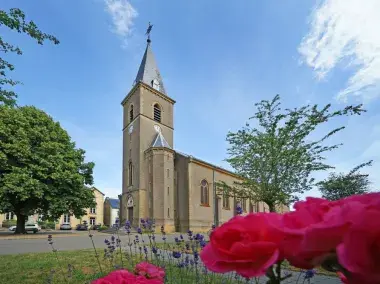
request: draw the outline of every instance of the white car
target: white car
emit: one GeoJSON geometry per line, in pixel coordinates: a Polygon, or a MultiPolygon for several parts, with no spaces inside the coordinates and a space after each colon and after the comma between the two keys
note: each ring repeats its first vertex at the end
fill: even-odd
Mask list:
{"type": "MultiPolygon", "coordinates": [[[[26,224],[25,227],[25,231],[27,232],[31,232],[36,233],[40,231],[42,229],[36,224],[26,224]]],[[[14,231],[16,230],[16,226],[11,226],[10,228],[9,226],[9,231],[14,231]]]]}
{"type": "Polygon", "coordinates": [[[26,224],[25,227],[25,231],[27,232],[31,232],[36,233],[40,231],[42,229],[37,225],[39,224],[26,224]]]}

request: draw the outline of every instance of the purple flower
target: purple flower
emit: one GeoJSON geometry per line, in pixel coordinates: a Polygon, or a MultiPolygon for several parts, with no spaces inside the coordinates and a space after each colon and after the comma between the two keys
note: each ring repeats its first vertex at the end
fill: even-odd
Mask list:
{"type": "Polygon", "coordinates": [[[141,228],[138,228],[137,230],[138,234],[142,234],[142,232],[141,228]]]}
{"type": "Polygon", "coordinates": [[[316,273],[316,270],[312,269],[308,270],[305,272],[305,279],[310,279],[314,277],[316,273]]]}
{"type": "Polygon", "coordinates": [[[181,257],[181,253],[177,251],[173,251],[173,254],[172,254],[174,258],[178,258],[177,259],[181,257]]]}
{"type": "Polygon", "coordinates": [[[158,251],[156,247],[152,247],[152,251],[155,255],[158,251]]]}
{"type": "Polygon", "coordinates": [[[190,238],[193,234],[193,233],[190,229],[187,233],[190,238]]]}
{"type": "Polygon", "coordinates": [[[242,208],[239,204],[236,208],[236,213],[239,215],[241,215],[243,212],[242,208]]]}

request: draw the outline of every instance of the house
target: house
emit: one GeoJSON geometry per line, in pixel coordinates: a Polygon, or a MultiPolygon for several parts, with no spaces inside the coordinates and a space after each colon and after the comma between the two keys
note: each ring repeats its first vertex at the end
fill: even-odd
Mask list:
{"type": "Polygon", "coordinates": [[[56,229],[59,229],[60,225],[63,224],[70,224],[72,228],[75,228],[78,224],[82,224],[85,220],[86,221],[88,225],[95,225],[99,224],[103,225],[104,213],[104,197],[105,195],[100,190],[95,187],[92,187],[91,190],[93,190],[95,197],[96,205],[94,208],[90,208],[86,209],[86,215],[85,215],[80,218],[75,217],[74,215],[66,214],[65,214],[61,216],[56,224],[56,229]]]}
{"type": "MultiPolygon", "coordinates": [[[[13,212],[8,212],[4,214],[0,214],[0,229],[3,225],[3,222],[6,221],[15,221],[12,223],[16,223],[17,217],[13,212]]],[[[33,223],[33,224],[38,222],[39,221],[39,217],[38,214],[35,214],[27,217],[26,223],[33,223]]]]}
{"type": "Polygon", "coordinates": [[[104,205],[104,225],[110,227],[119,222],[119,214],[120,200],[117,198],[108,198],[108,196],[105,200],[104,205]]]}
{"type": "MultiPolygon", "coordinates": [[[[104,207],[104,195],[98,188],[93,187],[89,190],[93,190],[95,197],[96,205],[94,208],[90,208],[86,209],[86,215],[82,216],[81,218],[77,218],[73,215],[67,214],[62,215],[56,223],[56,229],[59,229],[61,224],[70,224],[74,228],[79,224],[83,223],[84,220],[90,225],[100,224],[103,225],[104,213],[103,215],[104,207]]],[[[4,221],[12,221],[12,220],[16,221],[17,219],[16,215],[12,211],[4,214],[0,214],[0,228],[4,221]]],[[[42,219],[40,217],[37,213],[28,217],[26,223],[36,223],[42,219]]]]}

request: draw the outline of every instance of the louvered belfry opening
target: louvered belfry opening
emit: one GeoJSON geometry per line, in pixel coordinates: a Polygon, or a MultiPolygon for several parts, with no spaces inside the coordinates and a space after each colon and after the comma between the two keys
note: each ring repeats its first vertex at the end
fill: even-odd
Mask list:
{"type": "Polygon", "coordinates": [[[154,120],[158,122],[161,122],[161,109],[159,105],[157,104],[155,104],[154,107],[154,120]]]}
{"type": "Polygon", "coordinates": [[[130,116],[130,122],[132,122],[134,117],[133,105],[131,105],[130,110],[130,114],[129,112],[130,116]]]}

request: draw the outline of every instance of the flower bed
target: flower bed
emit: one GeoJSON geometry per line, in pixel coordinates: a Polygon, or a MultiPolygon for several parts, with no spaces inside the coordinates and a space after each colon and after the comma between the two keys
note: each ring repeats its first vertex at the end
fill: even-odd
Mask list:
{"type": "MultiPolygon", "coordinates": [[[[126,243],[122,243],[118,229],[114,235],[104,241],[105,247],[101,255],[94,246],[94,256],[97,266],[97,271],[93,273],[94,284],[106,283],[258,283],[276,284],[285,281],[289,283],[302,283],[306,280],[310,281],[315,275],[315,268],[322,267],[326,270],[338,274],[344,283],[380,283],[380,268],[376,259],[380,252],[380,193],[373,193],[331,202],[318,198],[310,198],[294,205],[295,211],[283,214],[269,213],[258,213],[235,217],[217,228],[213,228],[209,241],[203,234],[195,234],[191,231],[174,238],[174,243],[169,244],[162,226],[160,235],[155,235],[154,220],[141,220],[141,228],[137,229],[138,234],[133,234],[129,223],[125,223],[126,243]],[[289,265],[301,270],[301,272],[289,271],[289,265]]],[[[58,263],[61,263],[60,254],[56,250],[51,236],[49,236],[49,242],[58,263]]],[[[338,278],[324,278],[321,283],[337,283],[338,278]]],[[[91,231],[88,235],[94,244],[91,231]]],[[[66,265],[59,264],[62,268],[66,265]]]]}

